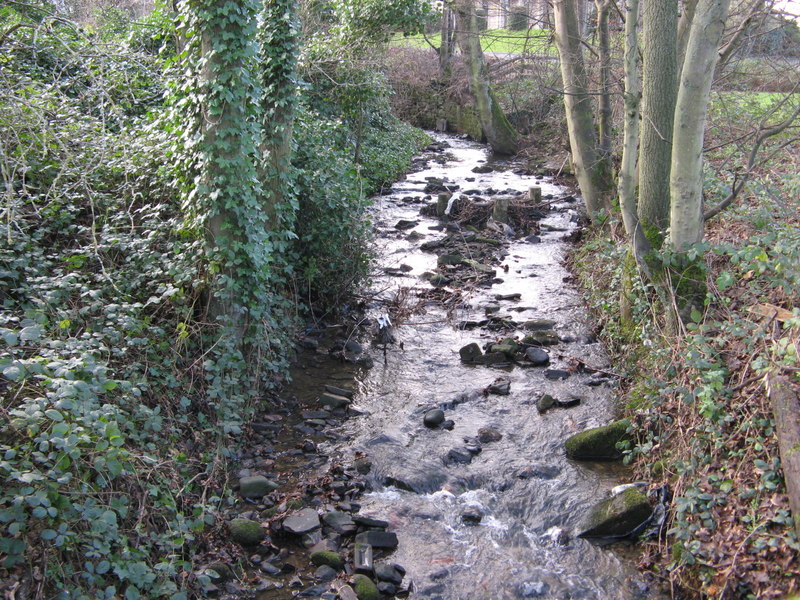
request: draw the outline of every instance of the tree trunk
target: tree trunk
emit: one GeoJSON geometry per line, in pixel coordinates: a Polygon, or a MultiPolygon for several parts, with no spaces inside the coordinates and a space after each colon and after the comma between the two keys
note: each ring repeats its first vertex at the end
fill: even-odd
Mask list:
{"type": "Polygon", "coordinates": [[[701,240],[703,235],[703,204],[702,200],[703,180],[703,147],[705,122],[712,80],[719,55],[718,50],[731,0],[699,0],[687,46],[676,105],[674,124],[674,136],[670,182],[671,209],[670,214],[670,240],[675,248],[680,250],[701,240]]]}
{"type": "Polygon", "coordinates": [[[645,0],[643,7],[643,34],[642,55],[643,59],[642,122],[639,168],[639,195],[638,212],[640,224],[651,245],[656,248],[660,247],[669,224],[670,202],[668,182],[670,175],[674,115],[677,90],[677,35],[678,9],[677,0],[645,0]]]}
{"type": "Polygon", "coordinates": [[[238,276],[236,249],[246,244],[245,231],[235,208],[240,187],[233,182],[248,178],[255,179],[254,169],[249,174],[241,166],[242,157],[251,157],[255,154],[252,136],[245,135],[248,109],[244,67],[236,64],[235,57],[241,54],[252,41],[242,29],[242,25],[220,17],[212,3],[207,2],[200,5],[200,48],[202,59],[200,83],[204,98],[200,125],[204,158],[200,175],[200,193],[207,204],[206,229],[207,246],[211,259],[219,264],[221,272],[209,301],[208,311],[212,320],[219,320],[225,323],[229,347],[241,348],[246,326],[245,310],[234,289],[238,276]],[[220,47],[228,39],[234,39],[230,46],[220,47]]]}
{"type": "Polygon", "coordinates": [[[682,4],[682,11],[679,19],[677,36],[678,42],[678,78],[680,81],[680,70],[683,65],[690,32],[697,6],[699,0],[684,0],[682,4]]]}
{"type": "Polygon", "coordinates": [[[638,219],[636,201],[637,171],[637,160],[640,126],[640,99],[641,87],[638,68],[639,62],[638,28],[639,10],[639,0],[628,0],[626,4],[625,32],[624,71],[625,90],[624,95],[624,127],[621,164],[618,175],[618,194],[624,226],[629,238],[633,241],[638,229],[638,219]]]}
{"type": "Polygon", "coordinates": [[[293,126],[296,103],[296,69],[299,41],[296,17],[297,11],[296,0],[266,0],[264,4],[263,22],[260,27],[260,68],[262,89],[261,102],[261,121],[262,139],[260,173],[264,193],[263,205],[272,238],[287,241],[286,232],[292,227],[296,199],[292,197],[286,175],[291,167],[293,126]]]}
{"type": "Polygon", "coordinates": [[[439,69],[441,77],[446,78],[450,76],[452,62],[454,51],[454,19],[453,12],[449,7],[445,5],[442,12],[442,18],[440,42],[439,55],[439,69]]]}
{"type": "Polygon", "coordinates": [[[609,15],[611,7],[611,0],[595,0],[595,4],[597,16],[598,50],[600,69],[600,89],[598,119],[598,125],[599,147],[605,171],[610,179],[611,167],[611,135],[612,124],[611,87],[612,83],[611,76],[612,67],[609,31],[609,15]]]}
{"type": "Polygon", "coordinates": [[[590,218],[595,222],[600,211],[608,211],[609,206],[607,181],[603,176],[594,123],[591,97],[588,91],[588,80],[582,50],[577,17],[575,0],[554,0],[555,41],[560,57],[560,66],[564,91],[565,110],[574,170],[590,218]]]}
{"type": "Polygon", "coordinates": [[[509,155],[516,154],[518,147],[517,134],[507,119],[489,86],[488,73],[480,44],[478,23],[474,4],[474,0],[458,0],[454,6],[460,47],[468,68],[470,87],[475,103],[475,107],[485,138],[495,153],[509,155]]]}

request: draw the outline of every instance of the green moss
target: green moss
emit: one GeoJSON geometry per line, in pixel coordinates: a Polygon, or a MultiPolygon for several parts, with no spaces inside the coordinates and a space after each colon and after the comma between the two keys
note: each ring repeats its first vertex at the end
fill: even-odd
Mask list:
{"type": "Polygon", "coordinates": [[[581,460],[617,460],[623,455],[616,447],[618,443],[629,438],[627,431],[630,426],[630,420],[624,419],[605,426],[587,430],[574,435],[566,440],[565,445],[567,456],[572,459],[581,460]]]}
{"type": "Polygon", "coordinates": [[[287,509],[292,510],[297,510],[303,508],[304,504],[302,500],[298,499],[291,499],[286,502],[287,509]]]}
{"type": "Polygon", "coordinates": [[[256,545],[266,538],[266,533],[259,523],[250,519],[236,518],[230,522],[229,527],[231,538],[236,542],[245,546],[252,545],[256,545]]]}
{"type": "Polygon", "coordinates": [[[334,569],[339,570],[344,569],[345,561],[343,557],[336,553],[331,551],[318,551],[313,553],[309,556],[312,563],[317,566],[326,565],[334,569]]]}
{"type": "Polygon", "coordinates": [[[368,577],[364,575],[358,574],[353,577],[353,588],[359,600],[379,600],[379,592],[374,582],[368,577]]]}
{"type": "Polygon", "coordinates": [[[619,537],[628,535],[634,531],[648,519],[652,513],[652,509],[646,496],[635,487],[631,487],[621,493],[601,501],[594,506],[584,524],[584,530],[579,536],[584,537],[619,537]]]}

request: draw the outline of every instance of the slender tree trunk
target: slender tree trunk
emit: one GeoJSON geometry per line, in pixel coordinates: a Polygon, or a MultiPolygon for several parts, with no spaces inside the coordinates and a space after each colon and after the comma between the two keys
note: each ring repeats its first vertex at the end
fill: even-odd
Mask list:
{"type": "Polygon", "coordinates": [[[599,144],[601,151],[604,155],[610,155],[611,145],[612,111],[611,102],[611,55],[609,31],[609,16],[611,5],[611,0],[595,0],[597,19],[598,49],[599,62],[600,88],[598,119],[598,126],[599,144]]]}
{"type": "Polygon", "coordinates": [[[610,0],[595,0],[596,16],[597,22],[600,86],[598,120],[598,130],[599,148],[602,176],[607,181],[602,185],[609,189],[613,186],[611,146],[612,142],[612,107],[611,103],[612,69],[609,29],[609,15],[612,4],[610,0]]]}
{"type": "Polygon", "coordinates": [[[449,6],[445,5],[442,12],[442,18],[440,42],[439,55],[439,66],[440,76],[446,78],[450,76],[452,62],[454,51],[454,19],[453,12],[449,6]]]}
{"type": "Polygon", "coordinates": [[[454,6],[460,47],[466,61],[469,74],[470,86],[479,120],[484,134],[493,151],[499,154],[511,155],[516,153],[518,146],[517,134],[507,119],[489,86],[488,73],[480,44],[478,23],[475,9],[474,0],[458,0],[454,6]]]}
{"type": "Polygon", "coordinates": [[[677,91],[677,37],[678,7],[677,0],[645,0],[643,7],[643,34],[642,55],[643,59],[642,122],[639,168],[639,198],[638,211],[640,223],[651,245],[657,249],[661,246],[669,221],[670,202],[668,182],[670,175],[674,114],[677,91]]]}
{"type": "Polygon", "coordinates": [[[702,199],[703,179],[703,146],[706,115],[713,75],[719,56],[718,50],[731,0],[699,0],[687,46],[675,111],[673,148],[670,183],[671,208],[670,217],[670,240],[676,249],[681,250],[687,245],[699,242],[703,235],[703,203],[702,199]]]}
{"type": "Polygon", "coordinates": [[[637,171],[637,160],[640,126],[640,102],[641,84],[639,76],[639,55],[638,34],[639,0],[626,0],[625,31],[624,72],[625,91],[624,96],[624,127],[621,163],[618,176],[618,194],[624,226],[629,238],[633,241],[638,229],[638,219],[636,201],[637,171]]]}
{"type": "Polygon", "coordinates": [[[588,80],[582,50],[577,17],[575,0],[554,0],[555,38],[560,57],[560,65],[564,90],[564,101],[573,165],[578,183],[591,219],[595,220],[598,213],[610,209],[607,182],[603,174],[593,116],[591,97],[588,91],[588,80]]]}
{"type": "MultiPolygon", "coordinates": [[[[678,24],[677,41],[678,39],[678,72],[683,65],[690,32],[697,6],[699,0],[683,0],[681,13],[678,24]]],[[[680,71],[677,78],[680,80],[680,71]]]]}

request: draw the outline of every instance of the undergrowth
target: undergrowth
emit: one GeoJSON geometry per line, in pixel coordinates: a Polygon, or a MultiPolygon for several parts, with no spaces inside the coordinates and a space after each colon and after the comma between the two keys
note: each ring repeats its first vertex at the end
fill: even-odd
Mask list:
{"type": "MultiPolygon", "coordinates": [[[[172,20],[159,10],[133,26],[113,18],[108,29],[80,28],[53,13],[48,3],[0,7],[0,170],[3,180],[0,237],[0,592],[15,598],[195,598],[206,577],[198,567],[199,558],[217,542],[225,505],[225,457],[235,446],[237,438],[224,434],[218,405],[224,401],[208,393],[218,375],[206,363],[217,338],[217,327],[206,315],[214,266],[209,262],[204,235],[181,206],[168,149],[175,146],[163,105],[176,48],[172,20]]],[[[323,115],[307,92],[299,109],[292,176],[301,209],[290,257],[299,310],[322,298],[333,301],[366,276],[369,258],[364,212],[367,193],[402,173],[422,137],[376,110],[362,133],[361,166],[355,163],[352,128],[334,114],[323,115]]],[[[235,415],[229,431],[241,429],[263,396],[256,381],[231,381],[251,402],[235,415]]],[[[281,372],[292,350],[286,346],[280,355],[254,357],[269,371],[281,372]]],[[[290,336],[293,322],[286,322],[284,336],[290,336]]]]}
{"type": "MultiPolygon", "coordinates": [[[[632,271],[625,244],[600,233],[589,238],[575,254],[574,263],[593,311],[600,317],[601,334],[615,354],[627,385],[620,409],[633,419],[637,442],[628,448],[626,460],[634,465],[638,475],[655,485],[668,484],[673,495],[666,537],[645,542],[640,565],[691,597],[740,598],[778,598],[797,591],[800,572],[797,566],[798,544],[784,483],[775,424],[766,387],[768,375],[787,374],[796,392],[800,387],[798,375],[798,341],[800,337],[800,233],[795,222],[772,221],[761,232],[737,237],[730,235],[730,221],[709,233],[709,240],[695,250],[705,254],[709,288],[704,311],[694,311],[683,335],[678,338],[663,335],[656,296],[632,271]]],[[[733,219],[748,215],[750,223],[764,215],[756,205],[733,219]]]]}

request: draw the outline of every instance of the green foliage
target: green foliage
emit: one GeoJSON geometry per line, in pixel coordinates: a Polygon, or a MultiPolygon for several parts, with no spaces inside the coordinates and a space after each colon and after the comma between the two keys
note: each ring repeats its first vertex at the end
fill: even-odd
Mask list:
{"type": "Polygon", "coordinates": [[[130,26],[114,11],[104,11],[96,31],[84,31],[50,13],[48,5],[32,3],[0,7],[0,31],[8,32],[0,59],[0,170],[3,180],[0,232],[0,478],[0,572],[17,575],[38,564],[50,598],[187,598],[203,577],[196,574],[193,555],[221,507],[221,499],[207,492],[220,484],[218,455],[253,411],[253,399],[287,363],[287,337],[292,334],[295,284],[305,299],[326,296],[332,301],[368,273],[366,194],[403,172],[421,136],[388,116],[382,79],[363,70],[364,90],[320,102],[318,108],[298,104],[289,2],[272,2],[264,22],[288,27],[267,27],[256,44],[256,1],[223,4],[196,2],[183,23],[184,52],[177,56],[171,16],[163,9],[130,26]],[[202,25],[215,30],[213,60],[200,63],[202,25]],[[235,310],[210,321],[208,309],[218,302],[235,310]],[[272,150],[287,140],[294,152],[275,162],[272,150]],[[361,166],[355,163],[356,138],[361,140],[361,166]],[[299,110],[293,139],[290,117],[299,110]],[[212,241],[207,231],[223,221],[212,241]]]}
{"type": "Polygon", "coordinates": [[[384,0],[340,0],[334,3],[336,16],[340,24],[342,38],[350,41],[359,40],[363,44],[386,43],[393,32],[401,31],[406,35],[412,35],[421,32],[432,17],[432,3],[416,0],[395,0],[391,2],[384,0]]]}
{"type": "MultiPolygon", "coordinates": [[[[199,391],[184,376],[188,357],[199,349],[192,325],[198,285],[203,279],[198,237],[185,229],[162,165],[166,139],[145,112],[162,93],[159,66],[147,55],[99,50],[94,38],[40,10],[15,15],[25,24],[6,40],[0,73],[0,166],[6,187],[0,231],[0,332],[3,418],[0,422],[0,475],[4,483],[0,497],[0,559],[7,570],[39,564],[50,591],[65,597],[185,598],[182,588],[191,577],[191,541],[213,520],[191,485],[177,495],[178,466],[165,458],[204,417],[202,404],[188,400],[199,391]]],[[[207,467],[192,459],[182,467],[190,477],[207,467]]]]}
{"type": "MultiPolygon", "coordinates": [[[[646,288],[639,288],[632,301],[639,335],[632,337],[618,325],[613,294],[590,287],[589,299],[603,317],[603,335],[627,356],[628,371],[637,383],[627,396],[640,439],[629,450],[627,460],[671,484],[676,491],[670,534],[675,541],[670,570],[680,578],[690,573],[695,586],[716,584],[720,558],[738,550],[747,564],[729,578],[743,595],[758,593],[759,580],[748,576],[763,556],[783,557],[797,550],[792,520],[782,501],[784,488],[771,409],[759,384],[766,374],[797,366],[796,328],[800,315],[795,303],[800,291],[800,234],[794,226],[773,224],[768,233],[758,234],[742,245],[705,243],[692,249],[697,257],[703,255],[714,268],[703,308],[692,311],[681,341],[667,340],[657,334],[646,288]],[[751,307],[778,305],[795,317],[783,318],[783,326],[760,319],[751,307]],[[745,528],[739,531],[734,521],[745,528]]],[[[598,265],[587,260],[584,275],[613,280],[623,263],[611,240],[591,239],[581,251],[601,254],[603,274],[597,275],[598,265]]],[[[664,263],[671,266],[673,255],[663,253],[664,263]]]]}

